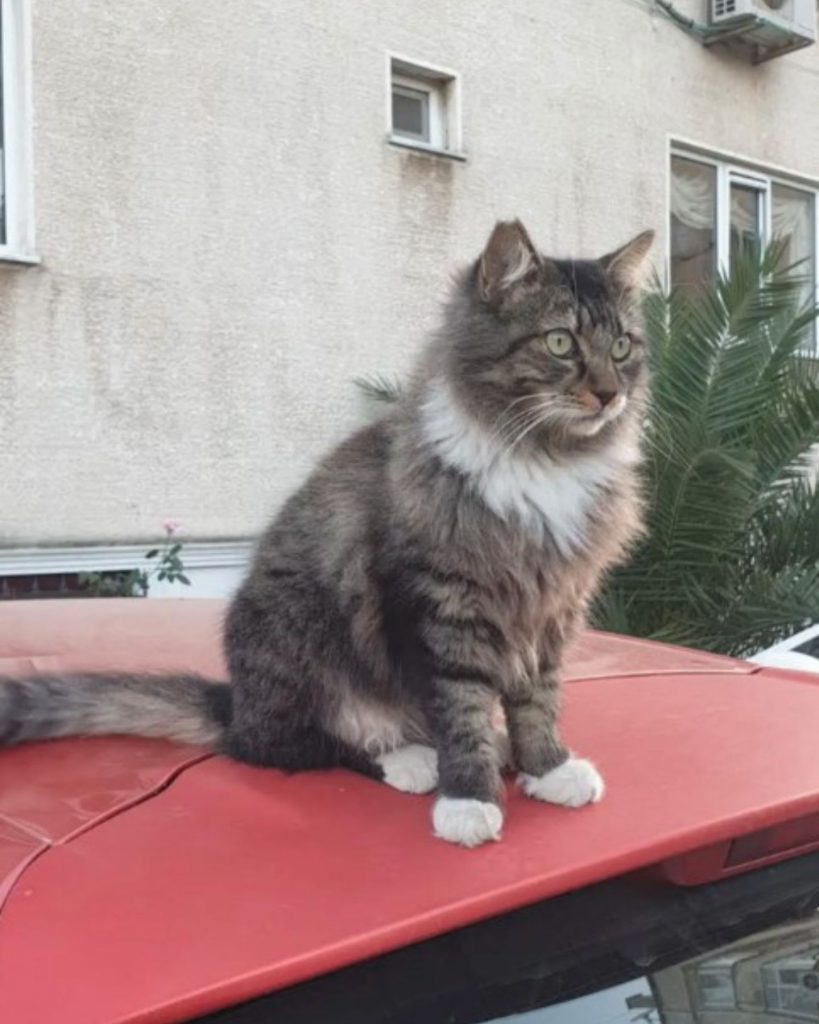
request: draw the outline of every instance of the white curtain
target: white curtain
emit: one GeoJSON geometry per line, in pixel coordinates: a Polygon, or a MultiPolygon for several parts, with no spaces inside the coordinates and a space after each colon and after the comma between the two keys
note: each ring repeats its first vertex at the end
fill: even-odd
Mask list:
{"type": "MultiPolygon", "coordinates": [[[[687,164],[675,160],[671,181],[671,211],[682,224],[694,230],[713,230],[715,218],[715,175],[708,165],[687,164]]],[[[773,185],[771,219],[773,237],[790,239],[790,260],[795,261],[811,256],[813,251],[812,234],[811,195],[797,190],[773,185]]],[[[757,227],[754,213],[741,205],[739,194],[733,193],[731,199],[731,223],[743,234],[755,232],[757,227]]]]}
{"type": "Polygon", "coordinates": [[[675,161],[671,181],[671,210],[680,222],[695,230],[711,230],[714,226],[715,189],[715,175],[704,165],[684,164],[680,161],[675,161]]]}
{"type": "MultiPolygon", "coordinates": [[[[774,186],[772,196],[772,233],[775,238],[790,239],[788,257],[792,263],[813,256],[812,221],[811,211],[812,201],[810,195],[793,190],[774,186]]],[[[804,272],[809,273],[810,267],[804,266],[804,272]]]]}

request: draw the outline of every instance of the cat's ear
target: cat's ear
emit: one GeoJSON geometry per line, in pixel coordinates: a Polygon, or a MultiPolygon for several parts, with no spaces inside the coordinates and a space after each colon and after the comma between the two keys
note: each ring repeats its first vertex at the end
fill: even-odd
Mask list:
{"type": "Polygon", "coordinates": [[[652,229],[639,234],[623,246],[604,256],[599,261],[611,279],[621,286],[628,288],[640,288],[645,282],[650,266],[647,258],[654,241],[655,233],[652,229]]]}
{"type": "Polygon", "coordinates": [[[500,221],[496,223],[479,261],[478,276],[478,286],[481,298],[486,302],[495,303],[501,301],[519,285],[541,267],[541,260],[523,224],[517,219],[513,221],[500,221]]]}

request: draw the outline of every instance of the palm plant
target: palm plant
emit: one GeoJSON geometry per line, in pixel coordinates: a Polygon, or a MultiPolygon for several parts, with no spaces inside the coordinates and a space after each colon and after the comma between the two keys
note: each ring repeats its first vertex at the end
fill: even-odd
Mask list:
{"type": "Polygon", "coordinates": [[[402,394],[402,386],[398,380],[379,374],[372,374],[366,376],[354,378],[353,382],[365,396],[373,402],[390,404],[398,401],[402,394]]]}
{"type": "Polygon", "coordinates": [[[628,565],[614,572],[594,612],[595,625],[614,631],[738,655],[761,649],[819,620],[819,493],[806,472],[812,447],[819,444],[819,392],[814,361],[806,353],[819,312],[813,302],[805,305],[805,282],[793,269],[781,267],[781,249],[774,246],[763,252],[748,250],[735,256],[730,276],[721,275],[692,299],[657,289],[647,298],[647,332],[653,372],[653,397],[647,412],[647,534],[628,565]]]}

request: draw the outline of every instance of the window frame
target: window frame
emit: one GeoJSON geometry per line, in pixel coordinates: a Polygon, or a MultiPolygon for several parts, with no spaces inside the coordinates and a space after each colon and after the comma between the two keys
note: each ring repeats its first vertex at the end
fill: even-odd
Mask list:
{"type": "MultiPolygon", "coordinates": [[[[814,295],[819,303],[819,180],[781,167],[767,165],[733,154],[715,152],[681,140],[670,139],[668,149],[666,214],[670,223],[672,160],[676,157],[714,167],[716,176],[716,206],[715,264],[719,271],[727,272],[730,265],[730,191],[733,184],[757,188],[762,195],[763,209],[763,241],[766,245],[772,234],[772,186],[778,185],[813,195],[813,231],[814,295]]],[[[671,288],[671,231],[666,229],[665,275],[667,288],[671,288]]]]}
{"type": "Polygon", "coordinates": [[[718,250],[717,258],[718,266],[730,268],[731,238],[731,207],[732,191],[734,187],[742,188],[756,193],[758,206],[758,214],[761,227],[760,236],[764,245],[771,239],[772,209],[771,180],[734,167],[727,167],[727,203],[724,208],[728,215],[723,219],[720,215],[719,189],[720,171],[718,166],[717,171],[718,190],[716,216],[717,222],[718,250]],[[725,233],[725,238],[721,240],[719,235],[725,233]],[[722,248],[722,254],[718,251],[722,248]]]}
{"type": "Polygon", "coordinates": [[[462,149],[461,106],[461,86],[460,75],[455,71],[423,62],[392,52],[386,53],[386,137],[389,144],[398,147],[418,150],[434,155],[462,161],[466,159],[462,149]],[[392,117],[393,86],[425,93],[428,98],[428,118],[429,140],[395,130],[392,117]]]}
{"type": "Polygon", "coordinates": [[[2,165],[5,201],[5,241],[0,244],[0,261],[23,263],[40,263],[35,247],[32,148],[32,114],[31,75],[32,59],[31,36],[31,0],[0,0],[2,19],[2,84],[3,108],[2,165]]]}

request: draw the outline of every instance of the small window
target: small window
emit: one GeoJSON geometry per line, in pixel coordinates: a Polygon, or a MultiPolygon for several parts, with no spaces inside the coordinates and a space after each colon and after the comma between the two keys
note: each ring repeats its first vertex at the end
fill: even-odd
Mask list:
{"type": "Polygon", "coordinates": [[[391,143],[430,151],[449,156],[460,157],[460,135],[458,78],[454,73],[414,63],[391,55],[388,59],[389,93],[388,135],[391,143]]]}
{"type": "Polygon", "coordinates": [[[30,0],[0,0],[0,259],[24,262],[37,262],[34,249],[31,156],[30,32],[30,0]]]}
{"type": "Polygon", "coordinates": [[[707,962],[699,967],[697,971],[699,1005],[704,1009],[734,1008],[736,1004],[736,997],[732,972],[729,965],[712,965],[707,962]]]}
{"type": "Polygon", "coordinates": [[[764,996],[766,1007],[769,1011],[777,1011],[777,1019],[803,1019],[816,1021],[817,1015],[817,1001],[816,990],[810,980],[814,976],[810,968],[812,964],[807,962],[802,950],[796,950],[792,955],[779,960],[766,963],[761,967],[761,977],[764,987],[764,996]]]}

